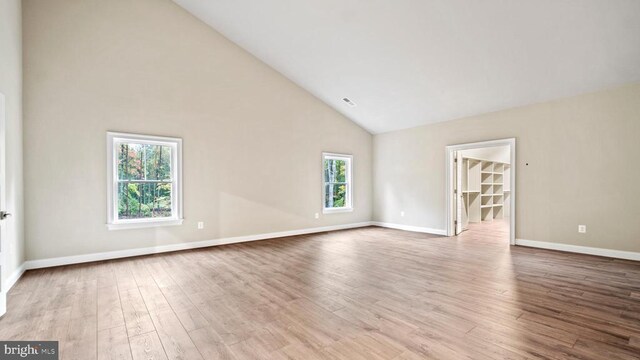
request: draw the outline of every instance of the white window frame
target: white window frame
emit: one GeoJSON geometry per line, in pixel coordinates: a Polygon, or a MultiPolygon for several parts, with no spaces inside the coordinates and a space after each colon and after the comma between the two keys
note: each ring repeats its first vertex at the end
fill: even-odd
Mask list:
{"type": "Polygon", "coordinates": [[[353,211],[353,155],[326,152],[322,152],[321,172],[322,180],[322,202],[323,214],[340,213],[353,211]],[[333,160],[345,160],[347,163],[347,171],[345,184],[347,184],[346,198],[346,203],[344,207],[336,208],[325,208],[326,188],[327,182],[325,181],[324,166],[326,159],[333,160]]]}
{"type": "Polygon", "coordinates": [[[182,212],[183,208],[182,198],[182,139],[177,138],[154,136],[135,134],[112,132],[107,132],[107,219],[108,217],[107,228],[111,230],[129,229],[164,226],[181,225],[183,222],[182,212]],[[172,148],[171,170],[172,182],[172,197],[171,208],[172,216],[163,218],[127,219],[118,220],[118,196],[117,161],[116,148],[115,144],[120,142],[132,142],[140,144],[144,144],[168,146],[172,148]]]}

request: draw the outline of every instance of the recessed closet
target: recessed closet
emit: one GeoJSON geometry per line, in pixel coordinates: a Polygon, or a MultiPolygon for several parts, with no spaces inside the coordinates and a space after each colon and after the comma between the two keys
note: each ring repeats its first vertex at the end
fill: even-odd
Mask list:
{"type": "Polygon", "coordinates": [[[462,230],[468,229],[470,223],[480,223],[501,220],[508,221],[510,213],[510,198],[511,194],[510,177],[511,166],[509,148],[505,147],[488,148],[465,150],[461,151],[462,155],[461,188],[462,208],[461,214],[462,230]]]}

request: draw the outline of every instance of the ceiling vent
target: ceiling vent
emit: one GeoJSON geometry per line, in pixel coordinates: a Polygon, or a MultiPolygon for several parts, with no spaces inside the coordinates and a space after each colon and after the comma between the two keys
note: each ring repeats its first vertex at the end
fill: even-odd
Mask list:
{"type": "Polygon", "coordinates": [[[356,107],[357,105],[352,101],[348,98],[346,98],[346,97],[342,99],[343,101],[351,107],[356,107]]]}

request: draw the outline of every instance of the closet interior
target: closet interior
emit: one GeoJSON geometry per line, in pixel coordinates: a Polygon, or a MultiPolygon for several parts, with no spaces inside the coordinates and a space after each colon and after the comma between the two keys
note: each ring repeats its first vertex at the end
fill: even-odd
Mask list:
{"type": "Polygon", "coordinates": [[[494,161],[489,161],[467,157],[462,157],[462,197],[463,201],[462,216],[463,228],[467,227],[469,223],[477,223],[499,219],[508,218],[510,211],[510,164],[494,161]]]}

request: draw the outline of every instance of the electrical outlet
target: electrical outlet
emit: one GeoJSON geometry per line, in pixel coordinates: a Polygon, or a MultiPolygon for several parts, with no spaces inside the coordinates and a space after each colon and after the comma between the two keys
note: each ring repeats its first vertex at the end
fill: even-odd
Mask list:
{"type": "Polygon", "coordinates": [[[319,213],[315,213],[314,217],[316,218],[314,219],[319,219],[319,213]]]}
{"type": "Polygon", "coordinates": [[[585,233],[587,232],[586,225],[578,225],[578,232],[581,233],[585,233]]]}
{"type": "Polygon", "coordinates": [[[197,225],[197,229],[202,230],[200,229],[204,229],[204,222],[198,222],[197,225]]]}
{"type": "Polygon", "coordinates": [[[401,211],[400,214],[401,217],[404,217],[405,216],[405,212],[403,211],[401,211]]]}

